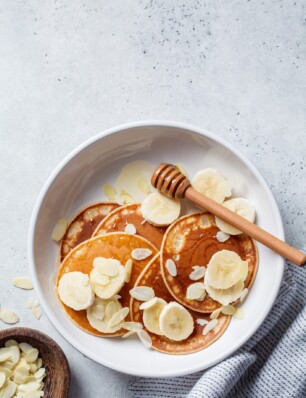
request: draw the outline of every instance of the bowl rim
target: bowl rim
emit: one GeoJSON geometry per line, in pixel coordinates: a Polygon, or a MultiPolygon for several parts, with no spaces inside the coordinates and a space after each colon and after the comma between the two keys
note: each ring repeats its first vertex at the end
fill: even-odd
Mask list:
{"type": "MultiPolygon", "coordinates": [[[[122,124],[105,130],[84,141],[68,154],[57,166],[51,173],[45,182],[38,196],[33,209],[30,221],[28,233],[27,252],[28,256],[30,273],[33,281],[35,291],[49,320],[57,330],[66,340],[70,345],[87,357],[102,365],[114,370],[127,374],[135,376],[148,377],[152,377],[152,373],[139,368],[137,373],[124,366],[114,364],[79,345],[78,341],[71,336],[49,310],[35,272],[35,262],[34,251],[35,231],[36,223],[44,198],[53,182],[64,167],[78,154],[94,143],[106,137],[132,128],[145,127],[169,127],[182,130],[186,130],[199,135],[199,136],[206,137],[228,149],[236,156],[251,170],[267,193],[276,218],[276,228],[278,232],[276,236],[283,240],[285,239],[284,227],[279,209],[276,201],[265,179],[249,159],[232,145],[222,138],[204,129],[188,123],[166,120],[160,120],[146,120],[122,124]]],[[[184,370],[169,370],[166,375],[165,373],[154,372],[153,377],[176,377],[191,374],[213,366],[218,363],[227,358],[242,346],[251,338],[263,323],[273,306],[279,292],[284,273],[285,259],[279,258],[282,269],[277,278],[277,283],[270,300],[265,312],[260,316],[250,332],[245,335],[243,339],[226,350],[216,358],[210,361],[208,366],[195,365],[184,370]]]]}

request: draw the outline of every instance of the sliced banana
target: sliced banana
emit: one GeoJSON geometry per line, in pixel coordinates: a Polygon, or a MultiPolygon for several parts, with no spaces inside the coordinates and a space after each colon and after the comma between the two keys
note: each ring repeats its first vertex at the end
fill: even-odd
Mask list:
{"type": "Polygon", "coordinates": [[[58,293],[61,300],[64,304],[73,309],[77,311],[82,310],[89,308],[92,304],[94,300],[94,292],[89,280],[88,275],[80,272],[71,272],[62,276],[59,282],[58,287],[58,293]]]}
{"type": "Polygon", "coordinates": [[[215,253],[211,258],[207,267],[205,278],[206,284],[216,289],[227,289],[233,286],[239,281],[243,281],[246,279],[248,272],[248,262],[241,259],[239,255],[232,251],[226,250],[222,250],[215,253]]]}
{"type": "Polygon", "coordinates": [[[170,302],[163,308],[160,314],[159,319],[159,327],[162,333],[167,337],[172,340],[177,341],[185,340],[190,336],[194,329],[194,322],[192,317],[188,310],[181,305],[175,302],[170,302]]]}
{"type": "MultiPolygon", "coordinates": [[[[249,200],[242,198],[236,198],[225,201],[222,205],[223,206],[239,215],[249,221],[253,223],[255,220],[256,215],[256,211],[254,206],[249,200]]],[[[240,230],[215,216],[216,224],[221,231],[227,234],[233,235],[237,235],[243,233],[240,230]]]]}
{"type": "Polygon", "coordinates": [[[231,287],[227,289],[217,289],[210,286],[206,284],[205,287],[206,287],[206,291],[210,297],[214,300],[218,301],[220,303],[224,306],[226,306],[231,303],[235,302],[238,298],[239,299],[244,288],[244,284],[241,280],[231,287]]]}
{"type": "Polygon", "coordinates": [[[163,335],[163,333],[160,329],[159,324],[159,320],[160,314],[163,309],[167,304],[167,302],[161,298],[157,298],[156,302],[148,308],[145,308],[143,312],[143,321],[145,326],[149,331],[158,335],[163,335]]]}
{"type": "Polygon", "coordinates": [[[121,329],[123,322],[117,324],[113,326],[110,325],[110,321],[116,313],[122,309],[122,306],[118,300],[114,299],[103,299],[96,297],[91,307],[87,308],[87,318],[91,326],[95,329],[101,332],[106,333],[113,333],[121,329]]]}
{"type": "Polygon", "coordinates": [[[226,197],[231,197],[231,189],[229,183],[217,170],[211,168],[207,168],[197,172],[192,182],[192,185],[195,190],[215,201],[218,203],[222,203],[226,197]]]}
{"type": "Polygon", "coordinates": [[[165,226],[169,225],[179,217],[181,208],[179,200],[170,198],[156,191],[147,196],[143,202],[141,206],[141,212],[144,219],[150,223],[157,226],[165,226]]]}
{"type": "Polygon", "coordinates": [[[106,299],[110,298],[119,292],[124,284],[126,279],[126,275],[125,268],[118,260],[111,258],[106,258],[100,257],[95,259],[93,263],[94,267],[90,274],[90,280],[92,284],[95,294],[102,299],[106,299]]]}

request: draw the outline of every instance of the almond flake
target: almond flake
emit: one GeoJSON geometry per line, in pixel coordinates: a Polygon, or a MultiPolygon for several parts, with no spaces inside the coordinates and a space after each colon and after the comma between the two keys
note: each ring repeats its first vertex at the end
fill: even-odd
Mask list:
{"type": "Polygon", "coordinates": [[[111,184],[107,183],[103,185],[102,189],[105,195],[109,200],[114,201],[115,201],[116,195],[117,194],[116,190],[111,184]]]}
{"type": "Polygon", "coordinates": [[[33,307],[32,310],[32,312],[37,320],[38,320],[40,319],[42,314],[41,315],[41,311],[36,307],[33,307]]]}
{"type": "Polygon", "coordinates": [[[34,298],[30,297],[29,297],[27,301],[26,305],[28,309],[32,309],[34,302],[34,298]]]}
{"type": "Polygon", "coordinates": [[[63,237],[64,236],[67,229],[68,223],[66,219],[64,218],[60,218],[57,222],[52,232],[51,238],[55,241],[60,241],[63,237]]]}
{"type": "Polygon", "coordinates": [[[129,291],[131,296],[136,299],[140,301],[148,301],[152,299],[155,295],[154,291],[151,287],[143,286],[139,286],[135,287],[129,291]]]}
{"type": "Polygon", "coordinates": [[[107,318],[111,319],[113,316],[117,311],[117,306],[115,302],[116,301],[111,301],[107,304],[105,312],[107,318]]]}
{"type": "Polygon", "coordinates": [[[233,314],[233,317],[240,320],[244,319],[244,312],[242,308],[240,307],[239,306],[236,310],[235,314],[233,314]]]}
{"type": "Polygon", "coordinates": [[[189,278],[192,280],[198,280],[205,277],[206,267],[202,266],[197,266],[197,265],[192,267],[194,271],[193,271],[189,274],[189,278]]]}
{"type": "Polygon", "coordinates": [[[19,397],[26,398],[39,398],[44,397],[44,395],[43,391],[28,391],[30,392],[25,392],[24,395],[23,395],[19,397]]]}
{"type": "Polygon", "coordinates": [[[249,292],[249,289],[248,288],[244,288],[244,289],[241,294],[240,299],[241,304],[245,299],[247,296],[249,292]]]}
{"type": "Polygon", "coordinates": [[[236,308],[232,305],[225,305],[227,306],[222,306],[221,308],[221,312],[226,315],[234,315],[236,311],[236,308]]]}
{"type": "Polygon", "coordinates": [[[45,368],[40,368],[34,375],[34,377],[37,379],[41,379],[39,378],[44,377],[46,372],[45,373],[45,368]]]}
{"type": "Polygon", "coordinates": [[[124,307],[114,314],[109,323],[109,326],[112,327],[117,325],[121,323],[125,318],[128,314],[129,313],[129,309],[128,307],[124,307]]]}
{"type": "Polygon", "coordinates": [[[6,374],[4,372],[0,372],[0,390],[1,388],[5,382],[6,380],[6,374]]]}
{"type": "Polygon", "coordinates": [[[186,297],[190,300],[194,300],[203,301],[205,297],[206,294],[205,287],[204,283],[200,282],[196,282],[188,286],[187,291],[186,297]]]}
{"type": "Polygon", "coordinates": [[[101,268],[102,273],[107,276],[109,277],[113,277],[117,276],[119,272],[118,268],[118,264],[115,262],[110,261],[106,261],[101,268]]]}
{"type": "Polygon", "coordinates": [[[123,337],[121,338],[126,338],[137,333],[136,331],[129,331],[121,336],[123,337]]]}
{"type": "Polygon", "coordinates": [[[31,279],[27,277],[20,276],[13,279],[13,284],[15,287],[27,290],[29,290],[33,289],[33,285],[31,279]]]}
{"type": "Polygon", "coordinates": [[[40,389],[41,386],[40,383],[36,382],[29,382],[31,383],[21,384],[18,386],[18,390],[22,392],[36,391],[40,389]]]}
{"type": "Polygon", "coordinates": [[[5,347],[10,347],[15,346],[19,347],[18,342],[16,340],[10,339],[11,340],[7,340],[5,343],[5,347]]]}
{"type": "Polygon", "coordinates": [[[10,324],[14,324],[18,322],[19,322],[19,318],[17,314],[14,312],[10,310],[5,309],[1,309],[0,314],[0,320],[4,322],[5,323],[10,324]]]}
{"type": "Polygon", "coordinates": [[[125,322],[121,325],[122,327],[123,328],[129,331],[133,331],[135,332],[143,329],[143,327],[142,323],[138,322],[135,322],[131,321],[129,322],[125,322]]]}
{"type": "Polygon", "coordinates": [[[38,300],[36,298],[33,303],[33,305],[32,307],[36,308],[34,307],[39,307],[40,304],[38,300]]]}
{"type": "Polygon", "coordinates": [[[38,351],[36,348],[33,348],[33,349],[26,353],[25,358],[28,363],[30,363],[36,361],[38,357],[39,352],[38,351]]]}
{"type": "Polygon", "coordinates": [[[222,308],[223,307],[221,307],[217,309],[212,312],[210,316],[210,319],[217,319],[219,316],[221,312],[222,308]]]}
{"type": "Polygon", "coordinates": [[[33,350],[34,347],[31,345],[27,343],[20,343],[19,346],[20,350],[24,353],[26,354],[32,350],[33,350]]]}
{"type": "Polygon", "coordinates": [[[177,275],[177,269],[176,265],[172,259],[167,259],[166,263],[166,267],[169,273],[172,277],[176,277],[177,275]]]}
{"type": "Polygon", "coordinates": [[[158,300],[158,299],[159,298],[156,297],[152,298],[152,299],[141,304],[139,308],[141,309],[139,310],[144,310],[149,308],[155,305],[158,300]]]}
{"type": "Polygon", "coordinates": [[[198,324],[201,326],[206,326],[204,325],[208,324],[209,321],[205,319],[197,319],[196,322],[198,324]]]}
{"type": "Polygon", "coordinates": [[[18,344],[16,347],[15,345],[10,347],[11,355],[11,359],[13,363],[13,364],[17,364],[19,362],[20,356],[20,352],[18,344]]]}
{"type": "Polygon", "coordinates": [[[147,258],[152,255],[152,251],[149,249],[144,248],[140,248],[138,249],[134,249],[131,254],[132,258],[136,260],[143,260],[147,258]]]}
{"type": "Polygon", "coordinates": [[[128,234],[132,235],[136,234],[137,231],[135,226],[132,224],[127,224],[125,228],[125,232],[128,234]]]}
{"type": "Polygon", "coordinates": [[[1,390],[1,397],[8,398],[13,397],[16,391],[17,387],[16,383],[13,382],[9,380],[4,385],[1,390]]]}
{"type": "Polygon", "coordinates": [[[133,264],[131,259],[130,259],[126,262],[124,271],[125,275],[125,281],[127,284],[130,280],[132,271],[132,266],[133,264]]]}
{"type": "Polygon", "coordinates": [[[144,330],[141,330],[137,332],[138,336],[141,341],[145,346],[145,347],[150,348],[152,347],[152,340],[149,334],[144,330]]]}
{"type": "Polygon", "coordinates": [[[4,362],[11,358],[11,354],[10,347],[2,347],[4,348],[0,348],[0,362],[4,362]]]}
{"type": "Polygon", "coordinates": [[[138,180],[137,184],[140,190],[146,195],[150,194],[151,190],[150,191],[150,187],[146,180],[143,177],[138,180]]]}
{"type": "Polygon", "coordinates": [[[230,238],[230,235],[222,231],[219,231],[216,235],[217,240],[222,243],[226,241],[230,238]]]}
{"type": "Polygon", "coordinates": [[[204,328],[203,331],[203,335],[207,335],[210,331],[216,327],[218,323],[218,319],[214,319],[209,322],[208,323],[204,328]]]}
{"type": "MultiPolygon", "coordinates": [[[[103,306],[98,304],[94,306],[92,313],[95,318],[102,321],[104,319],[106,312],[107,306],[105,310],[105,307],[103,306]]],[[[111,301],[108,305],[112,303],[111,301]]]]}

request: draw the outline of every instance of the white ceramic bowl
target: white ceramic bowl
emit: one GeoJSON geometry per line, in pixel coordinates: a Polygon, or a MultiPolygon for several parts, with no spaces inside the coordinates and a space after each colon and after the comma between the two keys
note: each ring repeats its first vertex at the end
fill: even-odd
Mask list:
{"type": "Polygon", "coordinates": [[[87,203],[103,199],[102,186],[104,182],[113,182],[123,165],[132,160],[141,159],[156,165],[161,162],[182,163],[191,177],[198,170],[204,167],[215,167],[231,179],[240,182],[240,187],[234,191],[235,196],[242,196],[248,198],[255,204],[257,211],[257,224],[284,240],[283,226],[277,205],[264,179],[252,164],[231,145],[205,130],[188,125],[172,122],[157,121],[127,124],[104,132],[87,141],[66,157],[54,171],[46,182],[37,200],[32,216],[29,233],[28,253],[30,268],[36,292],[47,316],[63,337],[78,350],[91,359],[110,368],[129,374],[154,377],[161,376],[166,377],[188,374],[210,367],[229,356],[251,337],[264,320],[273,304],[281,284],[284,267],[284,260],[269,249],[259,244],[259,268],[256,280],[244,305],[245,320],[233,319],[222,337],[206,349],[189,355],[179,356],[166,355],[146,348],[137,340],[105,339],[92,336],[79,329],[70,321],[61,308],[54,294],[54,283],[57,271],[56,262],[59,248],[51,239],[51,233],[55,223],[61,217],[69,218],[87,203]]]}

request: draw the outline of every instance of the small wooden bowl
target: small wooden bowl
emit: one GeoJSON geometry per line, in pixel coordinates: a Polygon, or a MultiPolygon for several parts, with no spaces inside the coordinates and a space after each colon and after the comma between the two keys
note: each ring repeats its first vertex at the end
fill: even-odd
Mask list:
{"type": "Polygon", "coordinates": [[[37,330],[29,328],[19,328],[11,328],[1,331],[0,332],[0,347],[3,347],[6,341],[12,339],[16,340],[18,343],[25,342],[30,344],[39,350],[39,355],[42,359],[42,365],[46,370],[46,377],[43,379],[44,385],[45,398],[67,398],[69,389],[70,379],[70,371],[67,359],[63,351],[56,342],[46,335],[37,330]]]}

